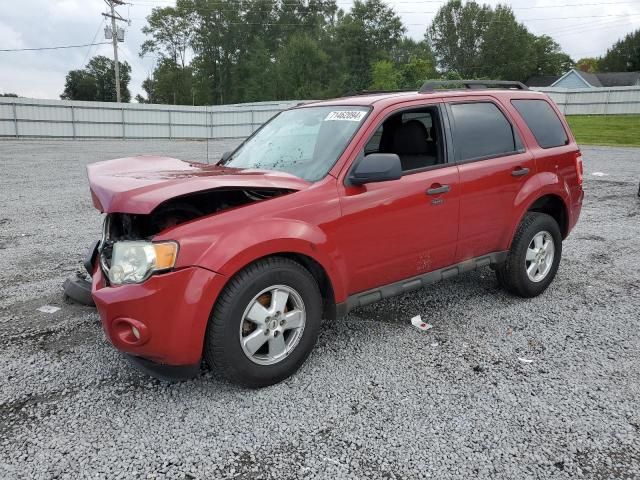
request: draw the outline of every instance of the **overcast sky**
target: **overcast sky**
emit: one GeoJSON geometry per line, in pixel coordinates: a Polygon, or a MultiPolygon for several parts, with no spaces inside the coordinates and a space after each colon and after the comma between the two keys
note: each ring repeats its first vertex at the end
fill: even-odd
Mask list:
{"type": "MultiPolygon", "coordinates": [[[[553,37],[572,58],[603,55],[608,47],[628,33],[640,28],[640,0],[515,0],[508,2],[513,8],[517,18],[536,34],[547,34],[553,37]]],[[[43,47],[92,43],[95,34],[95,42],[104,41],[103,18],[100,14],[106,10],[103,0],[2,0],[2,12],[0,19],[0,49],[43,47]]],[[[57,99],[63,90],[66,73],[72,69],[82,68],[87,60],[98,53],[112,57],[112,47],[107,44],[92,47],[52,51],[10,53],[0,52],[0,93],[12,92],[25,97],[57,99]]],[[[119,8],[120,13],[131,20],[131,25],[126,28],[126,42],[120,45],[120,61],[127,60],[132,66],[132,81],[130,85],[132,97],[141,92],[141,82],[153,71],[155,59],[151,58],[140,58],[138,54],[144,35],[140,32],[153,6],[164,6],[176,3],[170,0],[130,0],[131,4],[119,8]]],[[[446,0],[389,0],[405,23],[411,37],[420,40],[438,8],[446,0]]],[[[348,10],[350,1],[338,0],[338,5],[348,10]]],[[[496,0],[485,0],[488,4],[506,3],[496,0]]]]}

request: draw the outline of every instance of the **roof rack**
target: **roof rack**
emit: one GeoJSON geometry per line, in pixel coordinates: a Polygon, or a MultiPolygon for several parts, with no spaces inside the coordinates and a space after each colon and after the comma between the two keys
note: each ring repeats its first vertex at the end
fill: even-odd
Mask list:
{"type": "Polygon", "coordinates": [[[452,85],[461,85],[467,89],[485,89],[493,87],[498,87],[522,90],[530,90],[527,86],[520,82],[516,81],[486,80],[427,80],[419,90],[419,93],[429,93],[438,89],[438,87],[444,87],[452,85]]]}

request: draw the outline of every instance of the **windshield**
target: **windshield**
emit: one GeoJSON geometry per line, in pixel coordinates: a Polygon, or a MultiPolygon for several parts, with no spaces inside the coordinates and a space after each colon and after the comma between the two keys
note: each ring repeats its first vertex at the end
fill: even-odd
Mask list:
{"type": "Polygon", "coordinates": [[[343,107],[320,106],[295,109],[282,112],[261,128],[254,136],[249,139],[230,157],[219,164],[236,168],[276,170],[289,173],[308,181],[316,181],[324,177],[335,163],[362,122],[369,109],[365,107],[343,107]]]}

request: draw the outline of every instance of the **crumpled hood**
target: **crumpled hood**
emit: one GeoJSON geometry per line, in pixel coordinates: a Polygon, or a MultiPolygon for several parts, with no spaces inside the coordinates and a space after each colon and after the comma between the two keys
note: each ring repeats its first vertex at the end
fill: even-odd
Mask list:
{"type": "Polygon", "coordinates": [[[206,164],[182,161],[174,158],[155,156],[137,156],[93,163],[87,166],[87,170],[94,206],[104,213],[119,213],[148,214],[160,204],[172,198],[192,193],[219,188],[269,188],[293,190],[300,190],[308,187],[310,183],[295,176],[282,172],[229,168],[206,164]]]}

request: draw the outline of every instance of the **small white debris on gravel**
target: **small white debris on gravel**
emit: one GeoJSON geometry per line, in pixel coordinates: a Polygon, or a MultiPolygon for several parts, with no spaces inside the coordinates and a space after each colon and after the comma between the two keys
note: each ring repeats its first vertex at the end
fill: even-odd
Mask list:
{"type": "Polygon", "coordinates": [[[417,328],[423,331],[427,331],[433,327],[433,325],[427,323],[422,321],[422,319],[420,315],[418,315],[411,318],[411,324],[417,328]]]}
{"type": "MultiPolygon", "coordinates": [[[[640,175],[640,148],[583,148],[586,171],[609,171],[606,179],[585,176],[586,195],[580,222],[564,244],[558,277],[541,297],[524,300],[501,291],[490,268],[474,271],[415,292],[358,309],[342,320],[324,322],[315,351],[300,371],[282,384],[260,390],[248,390],[230,385],[208,370],[192,381],[167,385],[137,372],[106,341],[94,309],[62,303],[62,282],[80,268],[88,244],[100,235],[101,217],[91,204],[85,173],[85,163],[139,153],[164,154],[195,161],[205,159],[205,142],[1,140],[0,145],[0,425],[0,479],[305,479],[629,479],[640,479],[640,269],[640,200],[636,197],[640,175]],[[408,326],[406,312],[419,312],[437,319],[437,327],[429,332],[429,343],[408,326]],[[37,307],[51,304],[63,307],[56,315],[36,314],[37,307]],[[517,357],[536,359],[524,368],[513,368],[517,357]]],[[[209,143],[212,160],[238,141],[209,143]]]]}
{"type": "Polygon", "coordinates": [[[45,305],[40,307],[36,310],[45,313],[54,313],[60,310],[60,307],[58,307],[50,305],[45,305]]]}
{"type": "Polygon", "coordinates": [[[534,363],[532,359],[522,358],[524,357],[518,357],[518,360],[523,363],[528,364],[534,363]]]}

